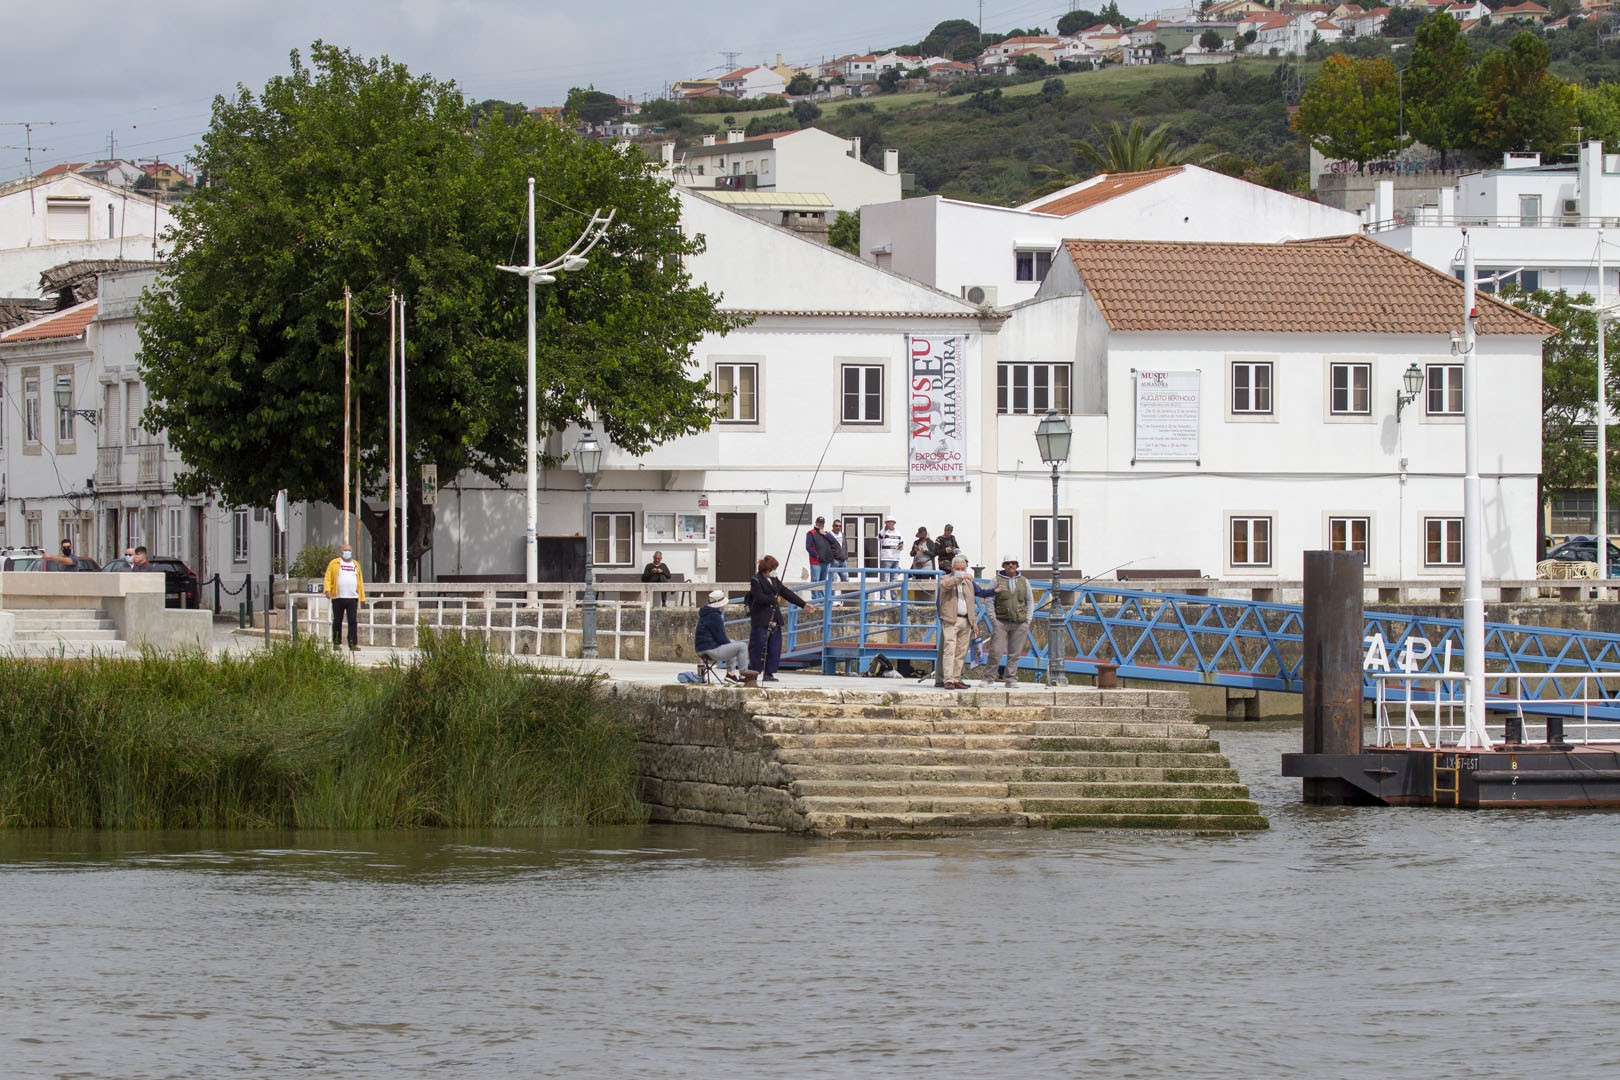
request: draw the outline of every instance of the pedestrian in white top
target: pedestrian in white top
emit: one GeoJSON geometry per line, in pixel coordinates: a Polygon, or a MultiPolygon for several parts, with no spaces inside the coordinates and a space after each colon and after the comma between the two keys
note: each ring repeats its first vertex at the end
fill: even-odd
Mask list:
{"type": "MultiPolygon", "coordinates": [[[[877,535],[879,546],[879,567],[885,570],[898,570],[904,546],[904,538],[896,528],[896,519],[886,518],[884,527],[877,535]]],[[[883,574],[884,580],[895,580],[901,575],[895,574],[883,574]]]]}
{"type": "Polygon", "coordinates": [[[344,542],[339,557],[329,561],[324,580],[324,593],[332,602],[332,647],[339,647],[341,625],[346,616],[348,622],[347,644],[351,651],[357,650],[358,632],[357,624],[358,606],[365,601],[363,578],[358,560],[354,559],[352,546],[344,542]]]}

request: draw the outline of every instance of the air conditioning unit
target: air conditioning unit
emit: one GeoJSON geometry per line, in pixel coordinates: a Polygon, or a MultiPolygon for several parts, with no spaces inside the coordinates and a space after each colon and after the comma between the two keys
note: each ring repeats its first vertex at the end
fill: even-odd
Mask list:
{"type": "Polygon", "coordinates": [[[1567,198],[1562,200],[1562,214],[1566,217],[1580,217],[1580,206],[1578,198],[1567,198]]]}
{"type": "Polygon", "coordinates": [[[962,298],[973,304],[984,307],[995,307],[997,299],[997,288],[992,285],[967,285],[962,287],[961,293],[962,298]]]}

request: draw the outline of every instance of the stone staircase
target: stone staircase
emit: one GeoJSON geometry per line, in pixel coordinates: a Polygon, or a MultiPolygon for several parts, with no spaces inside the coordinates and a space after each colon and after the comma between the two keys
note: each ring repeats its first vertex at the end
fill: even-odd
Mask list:
{"type": "Polygon", "coordinates": [[[115,624],[99,609],[57,609],[10,609],[15,618],[13,636],[8,651],[30,655],[123,655],[127,649],[126,643],[118,638],[115,624]]]}
{"type": "Polygon", "coordinates": [[[875,695],[832,691],[747,691],[694,687],[713,707],[738,712],[720,728],[689,729],[697,743],[683,743],[674,728],[644,731],[644,792],[657,820],[697,821],[751,828],[779,828],[837,837],[935,835],[982,827],[1153,828],[1227,832],[1267,828],[1257,806],[1203,725],[1194,722],[1185,692],[1172,691],[1069,689],[875,695]],[[723,729],[730,754],[715,755],[714,737],[723,729]]]}

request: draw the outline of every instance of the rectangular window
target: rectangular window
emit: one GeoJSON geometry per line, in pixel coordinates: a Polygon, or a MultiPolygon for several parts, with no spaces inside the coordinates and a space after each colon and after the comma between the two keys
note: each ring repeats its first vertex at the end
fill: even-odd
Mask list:
{"type": "Polygon", "coordinates": [[[178,507],[166,507],[165,550],[166,554],[176,557],[181,557],[183,549],[183,507],[178,507]]]}
{"type": "Polygon", "coordinates": [[[1230,410],[1235,414],[1270,414],[1272,410],[1272,364],[1268,362],[1234,362],[1231,366],[1232,405],[1230,410]]]}
{"type": "Polygon", "coordinates": [[[143,385],[139,383],[128,383],[126,415],[128,427],[128,436],[127,445],[134,446],[143,442],[141,429],[139,423],[141,413],[143,409],[143,385]]]}
{"type": "MultiPolygon", "coordinates": [[[[1049,569],[1053,564],[1053,520],[1050,516],[1030,518],[1030,572],[1037,575],[1040,567],[1049,569]]],[[[1055,534],[1057,563],[1059,568],[1072,565],[1072,551],[1071,547],[1072,519],[1066,515],[1057,517],[1055,534]]]]}
{"type": "Polygon", "coordinates": [[[1368,540],[1370,529],[1370,519],[1363,517],[1329,517],[1329,550],[1356,552],[1360,553],[1365,566],[1368,561],[1368,540]]]}
{"type": "Polygon", "coordinates": [[[592,513],[592,559],[595,566],[632,566],[633,514],[628,512],[592,513]]]}
{"type": "Polygon", "coordinates": [[[232,560],[237,563],[247,563],[249,555],[249,539],[250,517],[248,508],[237,508],[232,511],[232,560]]]}
{"type": "Polygon", "coordinates": [[[1463,562],[1463,523],[1461,518],[1425,518],[1424,523],[1425,549],[1424,560],[1426,566],[1461,566],[1463,562]]]}
{"type": "Polygon", "coordinates": [[[716,363],[715,368],[715,390],[729,400],[722,403],[718,419],[723,422],[736,423],[758,423],[758,365],[750,363],[716,363]]]}
{"type": "Polygon", "coordinates": [[[844,364],[841,368],[841,422],[845,424],[881,424],[883,420],[883,378],[884,370],[882,365],[844,364]]]}
{"type": "Polygon", "coordinates": [[[39,511],[31,511],[25,515],[25,543],[27,547],[38,550],[43,547],[42,519],[39,511]]]}
{"type": "Polygon", "coordinates": [[[848,564],[849,568],[864,567],[877,567],[879,558],[877,535],[882,526],[881,514],[843,514],[841,519],[844,536],[843,541],[848,553],[848,564]]]}
{"type": "Polygon", "coordinates": [[[23,381],[24,407],[24,421],[25,443],[36,446],[41,443],[41,411],[39,377],[35,375],[25,377],[23,381]]]}
{"type": "Polygon", "coordinates": [[[1336,415],[1370,415],[1370,363],[1333,363],[1331,367],[1331,414],[1336,415]]]}
{"type": "Polygon", "coordinates": [[[1042,282],[1049,271],[1052,263],[1052,252],[1048,250],[1015,250],[1015,279],[1020,282],[1042,282]]]}
{"type": "Polygon", "coordinates": [[[147,543],[142,524],[142,517],[138,508],[126,508],[125,513],[125,546],[136,546],[147,543]]]}
{"type": "Polygon", "coordinates": [[[68,407],[57,407],[58,426],[56,435],[58,444],[69,444],[75,442],[76,432],[76,416],[72,408],[74,400],[74,383],[71,375],[64,374],[56,376],[55,389],[58,393],[65,390],[67,395],[68,407]]]}
{"type": "Polygon", "coordinates": [[[1232,567],[1268,567],[1272,564],[1271,547],[1271,533],[1272,519],[1268,517],[1235,517],[1229,518],[1231,563],[1232,567]]]}
{"type": "Polygon", "coordinates": [[[50,241],[85,241],[91,239],[91,207],[89,197],[47,197],[46,202],[46,238],[50,241]]]}
{"type": "Polygon", "coordinates": [[[1541,195],[1530,195],[1522,194],[1518,197],[1519,205],[1520,226],[1528,228],[1539,226],[1541,217],[1541,195]]]}
{"type": "Polygon", "coordinates": [[[1071,364],[1014,363],[997,365],[997,412],[1002,415],[1042,415],[1052,410],[1068,414],[1071,410],[1071,364]]]}
{"type": "Polygon", "coordinates": [[[1463,397],[1463,368],[1461,364],[1428,364],[1426,370],[1426,410],[1428,415],[1462,415],[1464,406],[1463,397]]]}

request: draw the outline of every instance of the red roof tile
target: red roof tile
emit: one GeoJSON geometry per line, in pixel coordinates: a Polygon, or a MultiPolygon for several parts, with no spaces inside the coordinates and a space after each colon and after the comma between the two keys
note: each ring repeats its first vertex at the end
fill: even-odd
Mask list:
{"type": "Polygon", "coordinates": [[[1031,207],[1030,211],[1057,216],[1068,216],[1181,172],[1183,167],[1177,166],[1132,173],[1104,174],[1097,183],[1054,200],[1031,207]]]}
{"type": "MultiPolygon", "coordinates": [[[[1442,336],[1461,328],[1462,283],[1367,237],[1357,235],[1277,244],[1068,240],[1065,249],[1111,329],[1126,331],[1433,334],[1442,336]]],[[[1557,328],[1485,294],[1478,294],[1478,333],[1551,335],[1557,328]]]]}
{"type": "Polygon", "coordinates": [[[92,300],[12,329],[0,335],[0,344],[8,344],[25,341],[77,338],[83,334],[87,325],[97,316],[98,301],[92,300]]]}

